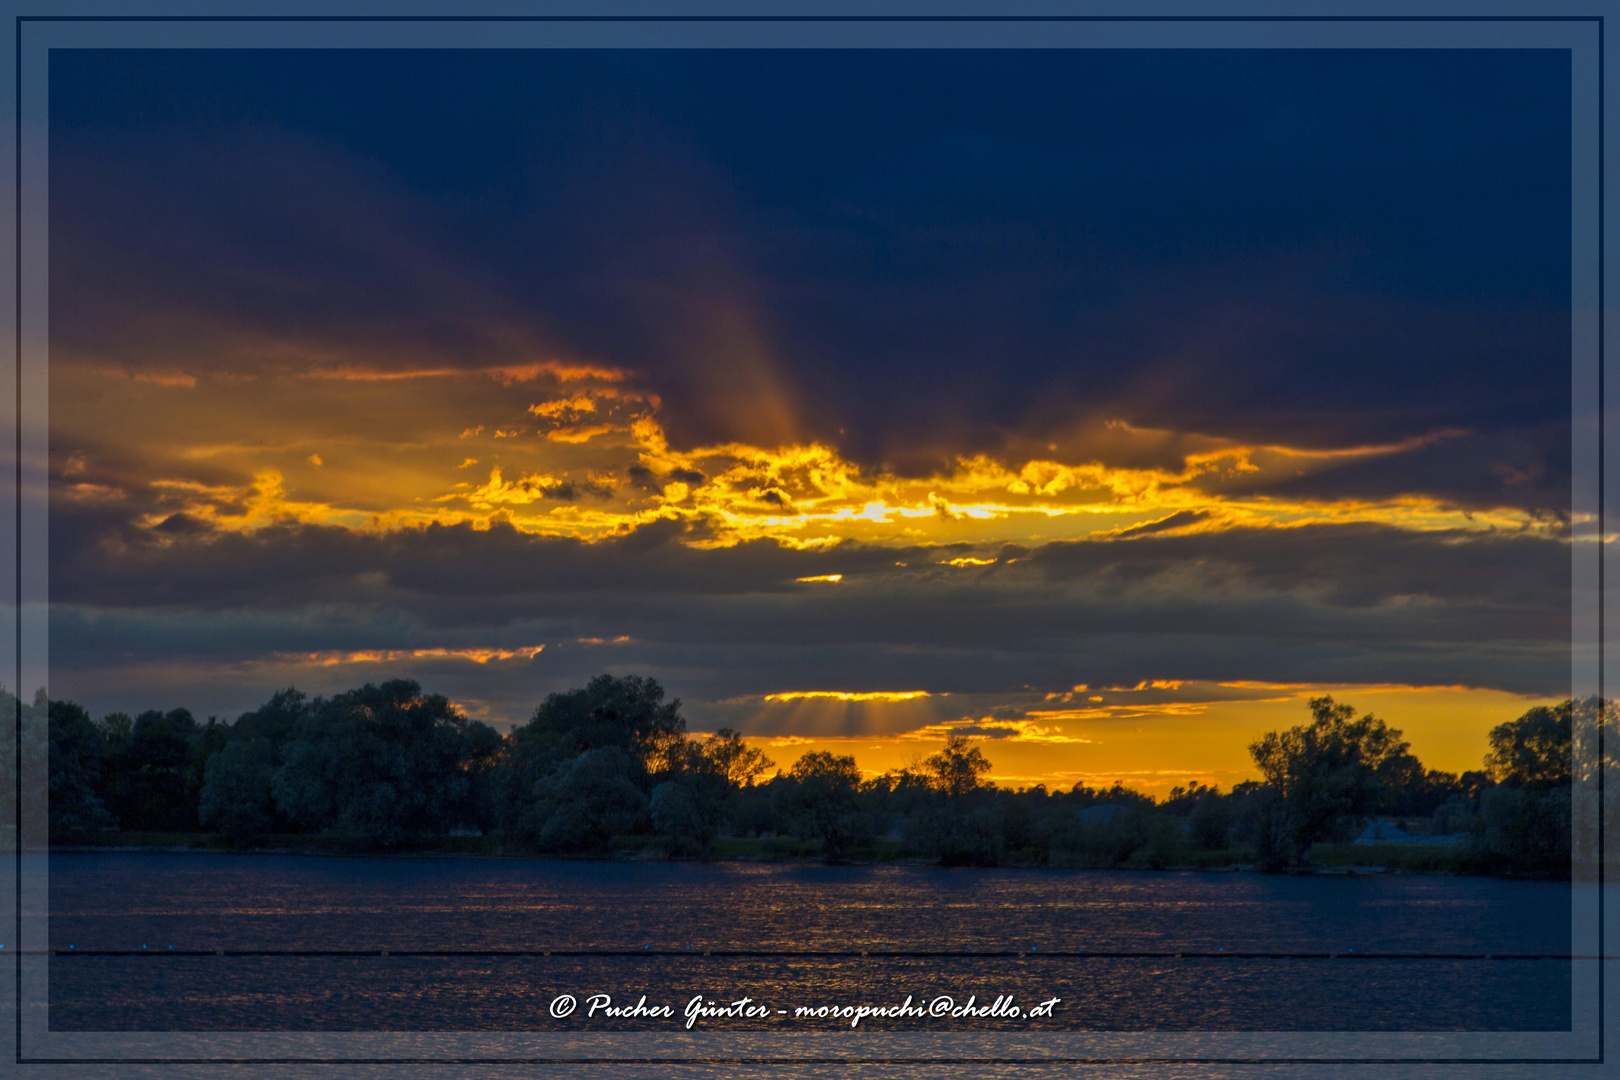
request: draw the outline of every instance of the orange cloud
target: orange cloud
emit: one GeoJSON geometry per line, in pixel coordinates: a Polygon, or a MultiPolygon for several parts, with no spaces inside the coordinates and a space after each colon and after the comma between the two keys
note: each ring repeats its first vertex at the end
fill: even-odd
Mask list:
{"type": "Polygon", "coordinates": [[[160,386],[194,389],[198,381],[194,375],[172,368],[133,368],[116,364],[91,364],[89,368],[101,376],[118,379],[129,380],[160,386]]]}
{"type": "Polygon", "coordinates": [[[303,377],[328,380],[379,382],[432,378],[488,377],[504,385],[533,381],[545,375],[564,382],[586,380],[617,382],[624,380],[628,374],[620,369],[589,364],[548,360],[523,364],[468,368],[447,368],[387,369],[349,365],[327,368],[316,368],[305,372],[303,377]]]}
{"type": "Polygon", "coordinates": [[[549,419],[574,418],[582,414],[597,412],[596,402],[591,396],[581,393],[565,399],[559,399],[530,405],[528,411],[537,416],[549,419]]]}
{"type": "Polygon", "coordinates": [[[519,659],[533,659],[545,649],[544,644],[513,649],[491,648],[432,648],[401,650],[333,650],[309,652],[279,652],[272,654],[278,659],[321,667],[360,664],[395,663],[406,660],[435,659],[463,659],[482,665],[519,659]]]}
{"type": "Polygon", "coordinates": [[[157,525],[176,512],[183,512],[218,529],[248,531],[268,526],[327,521],[336,516],[336,509],[327,503],[290,500],[287,496],[283,475],[276,469],[266,469],[256,474],[249,486],[213,485],[182,479],[155,479],[148,485],[159,494],[159,503],[168,505],[163,510],[144,515],[141,522],[148,527],[157,525]]]}
{"type": "Polygon", "coordinates": [[[548,441],[573,444],[585,443],[596,437],[625,429],[611,424],[559,428],[549,431],[544,435],[548,441]]]}
{"type": "Polygon", "coordinates": [[[1086,744],[1093,743],[1092,739],[1065,734],[1059,729],[1041,724],[1032,719],[1000,719],[989,717],[978,719],[964,717],[957,720],[940,722],[902,733],[898,738],[910,741],[941,741],[953,736],[963,735],[1028,742],[1086,744]]]}
{"type": "Polygon", "coordinates": [[[488,509],[498,505],[526,505],[541,499],[549,492],[563,486],[564,480],[550,474],[533,474],[521,475],[514,481],[504,481],[501,467],[497,466],[491,469],[490,478],[486,484],[465,495],[443,496],[440,500],[454,497],[467,499],[473,506],[488,509]]]}
{"type": "Polygon", "coordinates": [[[889,702],[908,701],[932,696],[926,691],[881,692],[817,691],[791,691],[765,695],[764,701],[829,700],[848,702],[864,702],[868,701],[889,702]]]}
{"type": "Polygon", "coordinates": [[[174,371],[137,371],[130,376],[136,381],[165,386],[176,386],[188,388],[195,388],[198,380],[193,376],[184,372],[174,371]]]}
{"type": "MultiPolygon", "coordinates": [[[[908,560],[913,576],[993,566],[1026,572],[1001,546],[1067,541],[1138,543],[1153,535],[1371,522],[1411,530],[1554,532],[1563,526],[1511,508],[1469,511],[1424,497],[1307,500],[1253,495],[1224,483],[1237,475],[1294,476],[1354,459],[1401,453],[1460,434],[1448,429],[1405,441],[1325,451],[1238,443],[1114,425],[1092,442],[1020,444],[1001,461],[985,455],[963,456],[925,477],[860,466],[834,445],[802,440],[767,446],[743,441],[683,448],[671,447],[655,396],[632,385],[630,373],[614,366],[557,360],[463,368],[434,363],[408,369],[323,355],[314,371],[260,377],[251,398],[286,410],[245,409],[246,396],[216,379],[163,371],[133,375],[119,366],[77,368],[91,377],[192,380],[188,394],[150,394],[165,403],[162,430],[189,433],[152,446],[147,431],[131,419],[117,457],[150,462],[160,499],[152,523],[182,509],[217,528],[245,531],[291,521],[370,529],[465,523],[484,529],[495,513],[521,531],[598,541],[659,520],[692,525],[681,542],[697,547],[724,547],[761,539],[804,551],[850,543],[942,549],[908,560]],[[367,422],[351,430],[329,413],[309,413],[305,378],[332,381],[323,397],[362,394],[367,422]],[[488,483],[472,485],[460,469],[495,468],[488,483]],[[1107,460],[1154,461],[1158,467],[1118,467],[1107,460]],[[458,440],[489,438],[474,456],[458,440]],[[497,388],[545,381],[514,396],[497,388]],[[275,495],[265,493],[263,477],[277,476],[275,495]],[[281,475],[296,477],[296,492],[285,489],[281,475]]],[[[64,496],[110,500],[142,486],[97,475],[97,485],[64,496]]],[[[106,412],[84,416],[84,435],[98,439],[119,419],[106,412]]],[[[840,577],[825,573],[806,582],[833,584],[840,577]]]]}

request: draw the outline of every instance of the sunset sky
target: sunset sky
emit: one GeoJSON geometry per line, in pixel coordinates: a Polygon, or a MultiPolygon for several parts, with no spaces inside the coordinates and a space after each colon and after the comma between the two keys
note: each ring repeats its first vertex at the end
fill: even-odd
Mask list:
{"type": "Polygon", "coordinates": [[[544,698],[603,671],[656,676],[699,730],[736,726],[784,765],[806,749],[834,749],[876,772],[935,749],[951,731],[981,736],[1003,782],[1169,784],[1250,776],[1245,745],[1264,730],[1306,721],[1305,698],[1328,691],[1403,728],[1427,765],[1477,768],[1489,727],[1570,691],[1570,63],[1562,51],[942,51],[52,51],[50,65],[51,692],[100,712],[181,706],[232,718],[288,684],[316,693],[409,676],[504,730],[544,698]]]}

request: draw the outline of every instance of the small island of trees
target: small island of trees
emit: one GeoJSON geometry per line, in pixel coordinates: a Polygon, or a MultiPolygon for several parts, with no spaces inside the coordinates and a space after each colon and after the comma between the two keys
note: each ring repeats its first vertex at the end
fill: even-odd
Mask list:
{"type": "Polygon", "coordinates": [[[1248,748],[1262,778],[1226,790],[1198,784],[1176,788],[1162,801],[1126,788],[1002,788],[986,779],[991,767],[980,745],[956,735],[935,755],[877,777],[864,777],[852,757],[812,751],[783,771],[732,730],[692,737],[675,701],[652,678],[601,675],[582,688],[550,695],[527,722],[505,737],[405,679],[320,698],[287,689],[234,722],[198,721],[185,709],[92,717],[72,701],[40,701],[48,713],[49,827],[52,846],[175,841],[179,833],[204,846],[243,847],[320,843],[349,850],[437,850],[587,856],[927,859],[946,865],[1166,868],[1250,865],[1268,871],[1344,866],[1370,851],[1349,844],[1370,819],[1397,820],[1412,834],[1451,837],[1453,842],[1376,853],[1406,868],[1567,877],[1571,869],[1572,743],[1602,714],[1595,700],[1535,708],[1493,730],[1482,769],[1459,774],[1423,768],[1398,730],[1327,696],[1312,699],[1308,724],[1266,734],[1248,748]]]}

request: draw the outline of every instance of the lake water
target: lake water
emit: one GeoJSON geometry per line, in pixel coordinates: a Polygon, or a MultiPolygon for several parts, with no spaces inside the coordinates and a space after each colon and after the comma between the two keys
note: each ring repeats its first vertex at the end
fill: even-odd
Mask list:
{"type": "MultiPolygon", "coordinates": [[[[448,1031],[583,1029],[583,1012],[553,1020],[547,1005],[560,994],[612,994],[615,1004],[684,1004],[696,994],[726,1003],[746,995],[774,1007],[977,997],[980,1005],[1009,993],[1020,1007],[1059,997],[1050,1019],[1026,1020],[1028,1027],[1136,1031],[1252,1030],[1551,1031],[1570,1028],[1570,961],[1570,923],[1569,886],[1555,883],[1433,876],[1279,877],[1230,873],[938,869],[914,867],[96,853],[50,857],[51,946],[74,953],[50,961],[50,1029],[57,1031],[448,1031]]],[[[941,1030],[940,1022],[897,1019],[862,1021],[873,1028],[941,1030]]],[[[661,1027],[668,1022],[597,1017],[591,1029],[661,1027]]],[[[712,1018],[705,1029],[761,1027],[764,1020],[712,1018]]],[[[950,1025],[965,1029],[1007,1022],[964,1018],[950,1025]]]]}

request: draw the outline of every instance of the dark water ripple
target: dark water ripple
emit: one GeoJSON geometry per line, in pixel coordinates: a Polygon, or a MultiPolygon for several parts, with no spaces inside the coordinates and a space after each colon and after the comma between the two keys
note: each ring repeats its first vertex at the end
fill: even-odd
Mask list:
{"type": "MultiPolygon", "coordinates": [[[[52,1030],[538,1030],[585,1027],[580,1016],[554,1021],[545,1006],[558,993],[609,993],[617,1003],[685,1004],[694,994],[727,1001],[746,995],[774,1009],[769,1021],[709,1019],[704,1028],[780,1026],[774,1008],[977,996],[981,1004],[1010,993],[1021,1007],[1060,996],[1053,1020],[1022,1021],[1026,1027],[1103,1030],[1561,1030],[1570,1024],[1570,965],[1558,960],[1151,959],[1047,957],[704,957],[702,950],[848,951],[852,950],[1217,952],[1565,953],[1570,948],[1569,888],[1552,883],[1418,876],[1308,878],[1235,874],[948,870],[903,866],[867,867],[73,853],[51,857],[51,936],[53,948],[100,949],[558,949],[681,950],[683,956],[560,957],[62,957],[50,961],[52,1030]]],[[[863,1027],[941,1030],[939,1021],[868,1020],[863,1027]]],[[[669,1024],[594,1018],[591,1029],[669,1024]]],[[[1008,1027],[1008,1022],[963,1020],[953,1028],[1008,1027]]],[[[800,1028],[838,1026],[836,1020],[797,1020],[800,1028]]]]}

